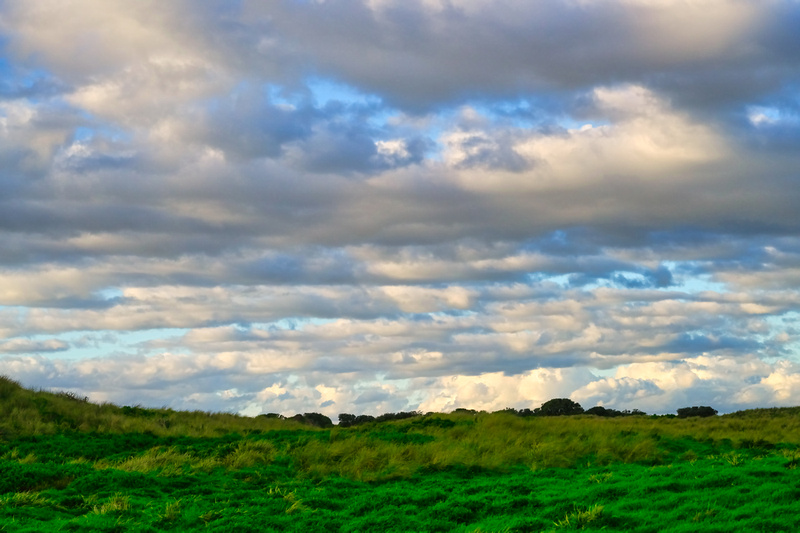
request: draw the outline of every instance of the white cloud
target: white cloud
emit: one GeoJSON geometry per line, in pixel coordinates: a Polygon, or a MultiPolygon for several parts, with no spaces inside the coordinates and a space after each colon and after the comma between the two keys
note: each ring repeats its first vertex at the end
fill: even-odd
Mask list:
{"type": "Polygon", "coordinates": [[[594,376],[588,370],[582,369],[537,369],[520,375],[510,376],[499,373],[491,373],[474,376],[464,375],[441,378],[438,383],[439,392],[421,404],[420,409],[424,411],[446,412],[459,408],[494,411],[508,407],[517,408],[530,408],[537,407],[546,401],[553,398],[568,397],[577,388],[592,380],[594,376]]]}
{"type": "Polygon", "coordinates": [[[721,356],[701,356],[669,363],[637,363],[619,367],[614,377],[595,381],[576,391],[572,397],[578,402],[595,403],[614,408],[636,408],[649,412],[667,413],[691,405],[710,405],[723,412],[727,412],[759,406],[765,407],[795,405],[799,399],[796,384],[797,370],[794,365],[781,362],[769,364],[753,357],[734,358],[721,356]]]}
{"type": "Polygon", "coordinates": [[[362,411],[530,406],[558,395],[660,412],[691,403],[716,403],[726,409],[795,401],[800,264],[797,171],[800,142],[791,88],[797,86],[798,6],[792,2],[617,0],[526,2],[520,0],[251,2],[169,2],[7,0],[0,9],[3,81],[0,85],[0,331],[1,369],[35,386],[67,387],[104,400],[244,411],[362,411]]]}

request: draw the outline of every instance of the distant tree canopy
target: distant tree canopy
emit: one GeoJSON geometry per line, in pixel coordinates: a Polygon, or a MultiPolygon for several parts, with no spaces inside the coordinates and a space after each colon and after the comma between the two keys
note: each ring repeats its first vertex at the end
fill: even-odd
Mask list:
{"type": "Polygon", "coordinates": [[[622,410],[622,411],[610,408],[606,408],[602,406],[595,406],[585,411],[584,413],[601,417],[620,417],[629,416],[646,415],[646,413],[638,409],[628,410],[622,410]]]}
{"type": "MultiPolygon", "coordinates": [[[[628,409],[620,410],[599,406],[584,410],[580,404],[568,398],[555,398],[544,403],[539,407],[532,410],[528,408],[516,409],[509,407],[496,412],[522,417],[543,416],[566,416],[584,414],[610,418],[616,417],[639,416],[644,416],[648,414],[638,409],[628,409]]],[[[385,413],[378,416],[343,413],[338,415],[339,427],[346,428],[371,423],[378,423],[424,416],[422,412],[418,411],[409,412],[385,413]]],[[[296,414],[291,419],[301,423],[322,428],[328,428],[333,426],[331,419],[324,415],[317,413],[296,414]]],[[[718,411],[708,406],[695,406],[677,409],[678,418],[716,416],[718,411]]],[[[458,408],[453,412],[465,414],[478,414],[477,410],[462,408],[458,408]]],[[[258,415],[267,418],[283,418],[281,414],[273,413],[258,415]]],[[[676,415],[660,415],[674,418],[676,415]]],[[[428,417],[438,413],[427,413],[428,417]]],[[[442,420],[435,423],[446,422],[442,420]]],[[[424,422],[431,424],[435,422],[424,422]]]]}
{"type": "Polygon", "coordinates": [[[709,406],[694,406],[690,407],[686,407],[677,409],[677,414],[678,418],[699,417],[709,417],[717,415],[718,411],[709,406]]]}
{"type": "Polygon", "coordinates": [[[284,419],[284,416],[278,413],[264,413],[257,416],[260,417],[270,419],[284,419]]]}
{"type": "Polygon", "coordinates": [[[375,421],[375,417],[370,415],[358,415],[343,413],[338,415],[339,423],[339,427],[350,427],[359,425],[375,421]]]}
{"type": "Polygon", "coordinates": [[[334,426],[330,418],[319,413],[313,413],[298,414],[290,418],[290,420],[294,420],[304,424],[322,428],[328,428],[334,426]]]}
{"type": "Polygon", "coordinates": [[[546,402],[540,407],[533,410],[534,416],[552,416],[573,415],[582,414],[584,411],[580,404],[568,398],[556,398],[546,402]]]}
{"type": "Polygon", "coordinates": [[[376,418],[376,422],[381,422],[395,420],[399,420],[411,418],[423,415],[423,413],[419,411],[413,411],[409,412],[386,413],[381,415],[376,418]]]}
{"type": "MultiPolygon", "coordinates": [[[[556,416],[586,414],[602,417],[620,417],[642,415],[648,414],[638,409],[628,410],[619,410],[597,406],[585,411],[582,408],[579,404],[569,399],[564,398],[560,399],[554,399],[547,402],[540,407],[533,410],[526,408],[518,410],[508,407],[494,413],[505,413],[515,415],[520,417],[543,416],[556,416]]],[[[464,412],[467,410],[462,409],[455,412],[464,412]]]]}
{"type": "Polygon", "coordinates": [[[342,413],[338,415],[340,427],[350,427],[368,423],[371,422],[377,422],[377,423],[395,420],[399,420],[422,416],[423,412],[415,411],[407,412],[385,413],[376,417],[369,415],[355,415],[346,413],[342,413]]]}

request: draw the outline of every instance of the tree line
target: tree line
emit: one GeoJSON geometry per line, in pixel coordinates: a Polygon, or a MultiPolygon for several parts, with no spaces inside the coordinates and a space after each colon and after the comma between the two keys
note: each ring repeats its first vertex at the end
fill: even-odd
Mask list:
{"type": "MultiPolygon", "coordinates": [[[[533,410],[526,408],[521,409],[507,408],[497,412],[506,413],[521,417],[591,415],[610,418],[633,416],[646,416],[647,413],[638,409],[622,410],[597,406],[584,410],[580,404],[568,398],[556,398],[548,401],[533,410]]],[[[386,413],[378,416],[343,413],[338,415],[339,427],[345,428],[371,423],[379,423],[416,417],[424,415],[421,411],[412,411],[408,412],[386,413]]],[[[320,413],[312,412],[299,414],[287,418],[309,426],[324,428],[334,427],[333,421],[328,417],[320,413]]],[[[694,406],[677,409],[677,415],[663,415],[669,417],[685,418],[692,417],[707,417],[717,415],[718,411],[709,406],[694,406]]],[[[277,413],[260,414],[260,417],[285,419],[286,417],[277,413]]],[[[477,414],[477,410],[458,408],[453,412],[477,414]]]]}

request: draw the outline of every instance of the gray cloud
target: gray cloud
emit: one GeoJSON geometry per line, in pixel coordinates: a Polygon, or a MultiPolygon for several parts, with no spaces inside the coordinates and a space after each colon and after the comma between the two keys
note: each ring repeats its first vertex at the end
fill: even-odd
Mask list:
{"type": "Polygon", "coordinates": [[[708,104],[715,98],[742,101],[779,88],[786,75],[795,77],[796,58],[791,51],[796,38],[791,21],[797,19],[797,6],[790,2],[751,4],[722,1],[696,6],[667,3],[598,2],[533,4],[512,0],[497,3],[471,2],[455,5],[443,2],[344,2],[331,0],[310,5],[293,1],[260,9],[261,16],[270,16],[276,35],[296,44],[304,57],[321,72],[385,96],[397,104],[416,108],[445,103],[460,98],[486,94],[508,96],[553,89],[576,89],[643,79],[679,96],[700,92],[708,104]],[[755,79],[745,73],[755,68],[766,74],[755,79]],[[350,31],[337,31],[345,25],[350,31]]]}
{"type": "Polygon", "coordinates": [[[0,65],[0,302],[0,370],[33,385],[84,391],[95,399],[215,410],[357,412],[430,408],[529,406],[557,395],[651,410],[712,401],[729,408],[798,399],[800,245],[799,124],[798,4],[786,1],[760,3],[714,0],[699,6],[657,0],[560,2],[399,0],[294,2],[173,2],[166,6],[108,0],[81,0],[66,6],[6,0],[0,8],[4,61],[0,65]]]}

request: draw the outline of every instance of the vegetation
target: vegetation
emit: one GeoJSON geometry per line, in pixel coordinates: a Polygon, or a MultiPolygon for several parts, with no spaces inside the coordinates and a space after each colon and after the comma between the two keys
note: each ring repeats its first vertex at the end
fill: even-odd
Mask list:
{"type": "Polygon", "coordinates": [[[629,410],[617,410],[600,406],[596,406],[585,411],[585,413],[597,416],[606,417],[634,416],[645,415],[647,414],[637,409],[629,410]]]}
{"type": "Polygon", "coordinates": [[[370,415],[356,415],[344,413],[339,415],[339,427],[345,428],[364,424],[375,421],[375,417],[370,415]]]}
{"type": "Polygon", "coordinates": [[[677,410],[677,415],[679,418],[698,417],[708,417],[717,415],[718,411],[709,406],[695,406],[689,407],[681,408],[677,410]]]}
{"type": "Polygon", "coordinates": [[[330,418],[319,413],[306,413],[304,414],[298,414],[291,418],[299,423],[321,428],[329,428],[334,426],[330,418]]]}
{"type": "Polygon", "coordinates": [[[559,398],[547,401],[540,407],[534,410],[534,415],[549,416],[565,416],[582,414],[584,411],[582,407],[577,403],[567,398],[559,398]]]}
{"type": "Polygon", "coordinates": [[[68,393],[33,392],[0,377],[0,531],[460,531],[464,532],[593,530],[616,531],[798,531],[800,519],[800,408],[757,410],[710,417],[611,416],[587,414],[568,416],[525,416],[514,410],[492,413],[463,410],[448,414],[402,414],[329,428],[323,419],[305,414],[302,420],[277,416],[242,417],[235,415],[96,405],[68,393]]]}

